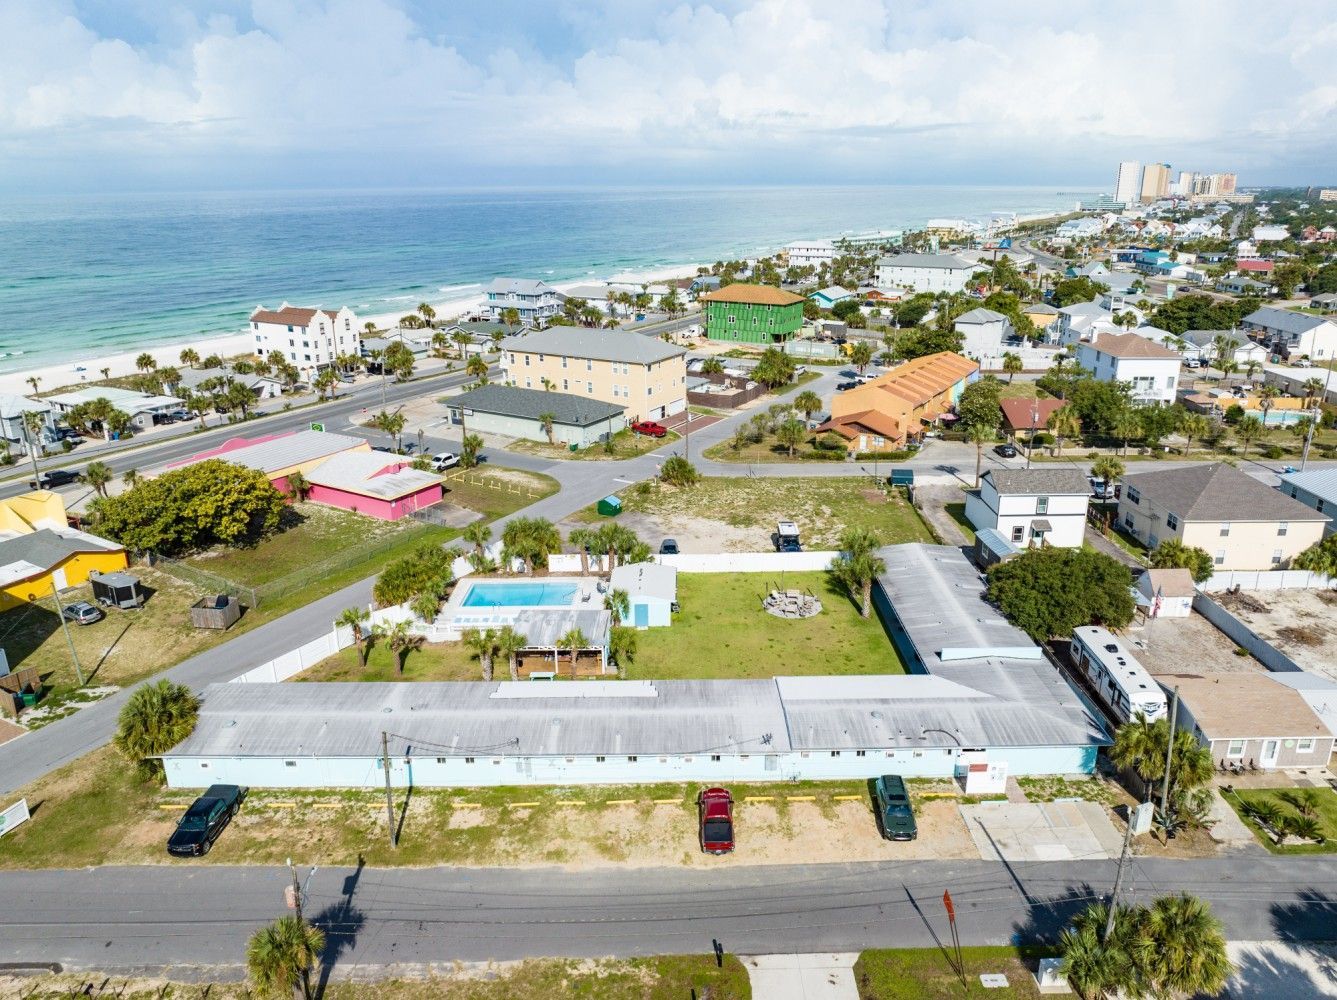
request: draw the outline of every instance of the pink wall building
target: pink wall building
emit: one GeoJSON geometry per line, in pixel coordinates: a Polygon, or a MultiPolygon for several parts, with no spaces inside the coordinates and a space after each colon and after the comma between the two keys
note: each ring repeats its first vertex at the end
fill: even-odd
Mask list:
{"type": "Polygon", "coordinates": [[[397,520],[414,511],[440,502],[444,494],[439,476],[414,469],[402,459],[376,451],[352,451],[333,456],[305,475],[311,486],[307,499],[385,520],[397,520]]]}

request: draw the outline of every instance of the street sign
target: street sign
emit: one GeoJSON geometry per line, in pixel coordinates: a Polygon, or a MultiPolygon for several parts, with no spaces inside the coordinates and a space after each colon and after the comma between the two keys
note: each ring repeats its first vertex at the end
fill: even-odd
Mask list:
{"type": "Polygon", "coordinates": [[[310,430],[317,432],[324,432],[325,428],[323,423],[319,422],[311,422],[310,425],[310,430]]]}
{"type": "Polygon", "coordinates": [[[0,812],[0,837],[9,832],[30,818],[28,806],[25,799],[21,799],[15,804],[0,812]]]}

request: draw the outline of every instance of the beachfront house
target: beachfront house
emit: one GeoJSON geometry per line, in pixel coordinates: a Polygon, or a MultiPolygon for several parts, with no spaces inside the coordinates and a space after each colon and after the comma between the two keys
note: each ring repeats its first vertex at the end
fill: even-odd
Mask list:
{"type": "Polygon", "coordinates": [[[146,430],[160,422],[164,415],[180,411],[184,404],[181,399],[173,396],[152,394],[111,386],[92,386],[50,396],[45,399],[55,414],[62,415],[69,413],[75,406],[104,398],[117,409],[129,415],[132,427],[138,430],[146,430]]]}
{"type": "Polygon", "coordinates": [[[1217,570],[1273,570],[1286,568],[1294,557],[1321,539],[1329,517],[1225,463],[1197,464],[1181,469],[1125,474],[1118,504],[1118,520],[1123,529],[1151,549],[1170,537],[1210,553],[1217,570]]]}
{"type": "Polygon", "coordinates": [[[713,341],[739,342],[765,346],[784,343],[796,335],[802,325],[804,297],[772,286],[735,283],[698,296],[706,315],[706,336],[713,341]]]}
{"type": "Polygon", "coordinates": [[[502,322],[508,310],[515,310],[521,324],[539,326],[562,311],[562,296],[557,290],[542,280],[519,278],[497,277],[485,289],[484,309],[489,318],[502,322]]]}
{"type": "Polygon", "coordinates": [[[835,244],[829,240],[808,240],[792,242],[783,249],[789,267],[801,267],[810,266],[815,268],[832,263],[836,255],[835,244]]]}
{"type": "Polygon", "coordinates": [[[1099,334],[1092,342],[1081,342],[1077,345],[1076,358],[1077,364],[1091,373],[1099,381],[1131,384],[1134,402],[1171,404],[1175,401],[1182,358],[1179,354],[1145,337],[1127,333],[1123,334],[1099,334]]]}
{"type": "Polygon", "coordinates": [[[506,338],[501,342],[503,378],[507,384],[518,388],[568,393],[624,408],[628,421],[661,420],[686,409],[686,349],[638,334],[559,326],[506,338]]]}
{"type": "Polygon", "coordinates": [[[293,307],[285,301],[278,309],[272,310],[259,305],[249,316],[255,354],[265,360],[283,358],[297,369],[308,380],[319,370],[333,366],[340,356],[360,354],[360,326],[357,316],[346,306],[337,309],[293,307]]]}
{"type": "Polygon", "coordinates": [[[876,285],[881,288],[908,287],[917,292],[959,292],[965,290],[971,273],[980,266],[954,254],[896,254],[877,259],[876,265],[876,285]]]}

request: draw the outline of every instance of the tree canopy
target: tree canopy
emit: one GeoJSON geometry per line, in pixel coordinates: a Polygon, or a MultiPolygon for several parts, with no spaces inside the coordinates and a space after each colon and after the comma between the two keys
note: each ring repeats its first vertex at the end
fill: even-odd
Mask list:
{"type": "Polygon", "coordinates": [[[1128,568],[1116,560],[1101,553],[1080,548],[1045,547],[1026,551],[1012,559],[991,567],[988,574],[988,598],[997,605],[1010,622],[1025,631],[1037,642],[1068,636],[1075,627],[1096,622],[1117,630],[1132,621],[1135,607],[1130,590],[1131,577],[1128,568]]]}
{"type": "Polygon", "coordinates": [[[963,391],[957,403],[956,408],[960,427],[964,430],[974,427],[980,427],[992,431],[997,429],[1002,423],[1002,412],[1000,404],[1002,384],[996,377],[987,376],[968,385],[963,391]]]}
{"type": "Polygon", "coordinates": [[[1169,299],[1156,307],[1149,316],[1149,323],[1177,335],[1181,335],[1188,330],[1231,330],[1238,327],[1240,320],[1258,307],[1260,300],[1256,298],[1246,298],[1234,300],[1219,299],[1199,294],[1188,294],[1169,299]]]}
{"type": "Polygon", "coordinates": [[[910,330],[903,331],[894,341],[892,352],[897,360],[906,360],[947,351],[960,353],[963,343],[962,335],[953,329],[940,330],[923,327],[916,327],[910,330]]]}
{"type": "Polygon", "coordinates": [[[1100,283],[1087,276],[1062,279],[1056,283],[1051,302],[1057,309],[1078,303],[1091,301],[1104,292],[1109,290],[1108,286],[1100,283]]]}
{"type": "Polygon", "coordinates": [[[1178,539],[1168,538],[1159,543],[1149,556],[1150,564],[1156,568],[1183,568],[1189,570],[1195,582],[1200,583],[1211,577],[1214,571],[1213,559],[1210,553],[1203,549],[1186,545],[1178,539]]]}
{"type": "Polygon", "coordinates": [[[116,496],[96,499],[92,505],[99,531],[129,548],[171,555],[203,549],[215,544],[238,546],[256,543],[279,528],[286,500],[262,472],[217,459],[211,459],[146,480],[116,496]]]}
{"type": "Polygon", "coordinates": [[[412,552],[388,564],[378,577],[373,588],[373,598],[383,607],[405,603],[422,594],[442,596],[453,579],[452,564],[455,553],[438,545],[427,543],[416,547],[412,552]]]}

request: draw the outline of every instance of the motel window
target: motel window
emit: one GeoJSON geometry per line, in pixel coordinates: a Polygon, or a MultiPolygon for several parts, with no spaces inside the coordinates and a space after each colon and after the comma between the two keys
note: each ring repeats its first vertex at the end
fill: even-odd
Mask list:
{"type": "Polygon", "coordinates": [[[294,760],[285,760],[284,764],[286,768],[287,767],[296,767],[298,763],[294,760]]]}
{"type": "Polygon", "coordinates": [[[206,762],[201,762],[200,766],[202,770],[203,769],[208,769],[210,765],[206,762]]]}
{"type": "Polygon", "coordinates": [[[718,762],[722,759],[721,755],[717,754],[710,755],[713,762],[718,762]]]}
{"type": "Polygon", "coordinates": [[[515,365],[516,361],[516,357],[514,353],[509,354],[509,364],[515,365]]]}
{"type": "Polygon", "coordinates": [[[835,750],[830,752],[830,756],[833,758],[841,756],[841,751],[835,750]]]}
{"type": "Polygon", "coordinates": [[[1296,745],[1296,752],[1304,754],[1312,753],[1315,746],[1315,740],[1312,738],[1298,739],[1296,745]]]}
{"type": "Polygon", "coordinates": [[[1125,514],[1124,521],[1124,526],[1128,531],[1133,532],[1135,523],[1131,512],[1125,514]]]}
{"type": "Polygon", "coordinates": [[[1177,529],[1179,522],[1177,516],[1173,513],[1168,513],[1166,519],[1167,528],[1173,531],[1177,529]]]}
{"type": "Polygon", "coordinates": [[[1011,537],[1012,542],[1016,543],[1024,540],[1024,526],[1017,525],[1012,528],[1011,537]]]}
{"type": "Polygon", "coordinates": [[[1044,514],[1048,512],[1049,497],[1045,496],[1041,496],[1036,498],[1036,514],[1044,514]]]}
{"type": "Polygon", "coordinates": [[[586,363],[586,368],[588,372],[593,370],[592,360],[587,358],[586,363]]]}
{"type": "Polygon", "coordinates": [[[856,750],[856,757],[866,757],[866,751],[864,750],[856,750]]]}
{"type": "Polygon", "coordinates": [[[1219,532],[1220,537],[1228,537],[1230,534],[1231,526],[1229,522],[1221,524],[1219,532]]]}
{"type": "Polygon", "coordinates": [[[923,751],[914,751],[912,756],[917,759],[923,757],[923,751]]]}
{"type": "Polygon", "coordinates": [[[287,332],[292,333],[293,331],[293,326],[288,324],[287,328],[287,332]]]}
{"type": "Polygon", "coordinates": [[[635,755],[631,755],[627,757],[627,762],[634,763],[638,761],[638,757],[635,755]]]}
{"type": "Polygon", "coordinates": [[[440,765],[446,764],[449,758],[439,757],[435,758],[435,762],[440,765]]]}
{"type": "Polygon", "coordinates": [[[602,763],[606,762],[606,757],[602,755],[598,755],[596,758],[596,763],[602,763]]]}
{"type": "Polygon", "coordinates": [[[1231,740],[1228,745],[1227,752],[1227,757],[1236,758],[1242,757],[1245,751],[1245,740],[1231,740]]]}
{"type": "Polygon", "coordinates": [[[1288,533],[1288,522],[1280,522],[1278,525],[1277,536],[1286,536],[1288,533]]]}
{"type": "MultiPolygon", "coordinates": [[[[1319,513],[1324,511],[1325,501],[1322,499],[1318,499],[1316,502],[1316,509],[1319,513]]],[[[1294,496],[1294,492],[1292,495],[1294,496]]]]}
{"type": "Polygon", "coordinates": [[[735,318],[734,314],[727,314],[727,322],[731,324],[735,323],[735,318]]]}
{"type": "Polygon", "coordinates": [[[531,357],[527,353],[524,357],[524,363],[526,367],[530,366],[531,362],[531,357]]]}
{"type": "Polygon", "coordinates": [[[569,388],[569,380],[564,378],[562,382],[563,391],[567,391],[569,388]]]}
{"type": "Polygon", "coordinates": [[[545,359],[545,357],[542,353],[538,355],[538,360],[540,364],[544,363],[545,359]]]}
{"type": "Polygon", "coordinates": [[[568,367],[568,358],[564,356],[561,359],[561,367],[564,369],[568,367]]]}
{"type": "Polygon", "coordinates": [[[1272,564],[1277,565],[1281,563],[1283,556],[1282,549],[1273,550],[1271,558],[1272,564]]]}
{"type": "Polygon", "coordinates": [[[475,763],[476,759],[475,757],[465,757],[463,761],[467,764],[475,763]]]}
{"type": "Polygon", "coordinates": [[[1140,505],[1140,494],[1138,490],[1130,487],[1126,492],[1126,496],[1131,504],[1136,505],[1140,505]]]}
{"type": "Polygon", "coordinates": [[[587,384],[587,393],[593,395],[593,385],[592,381],[587,381],[586,386],[587,384]]]}

